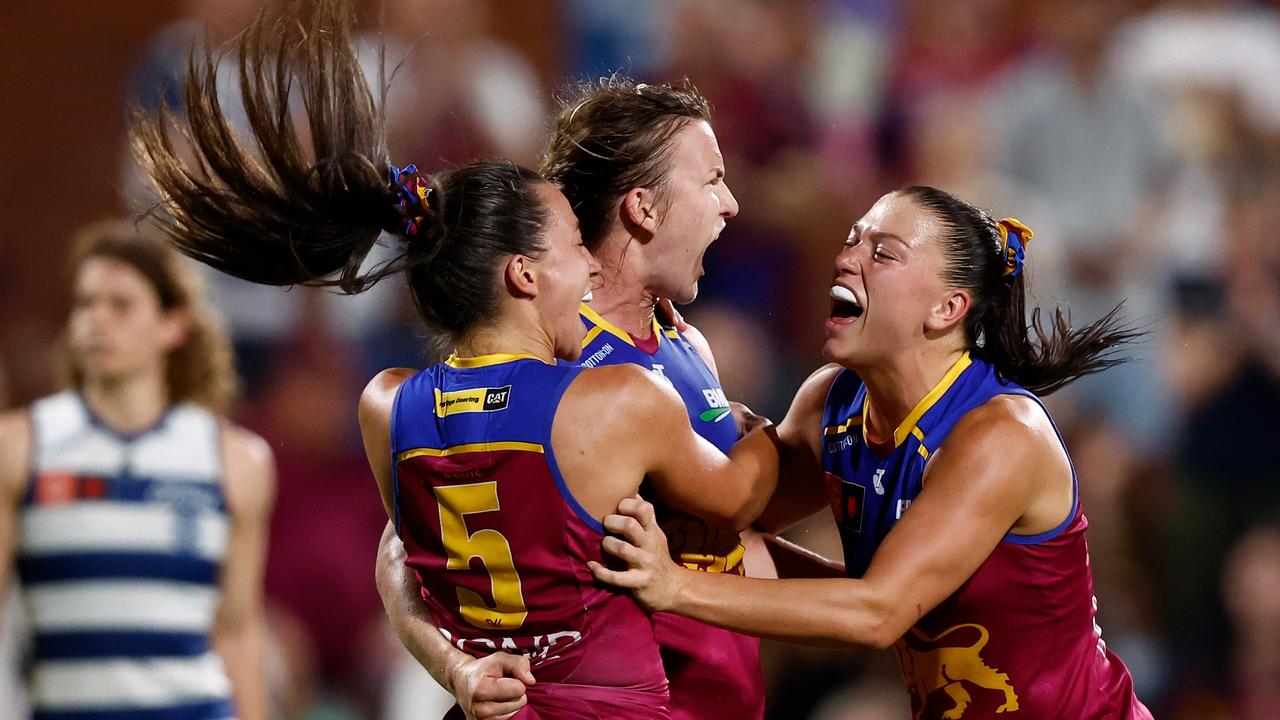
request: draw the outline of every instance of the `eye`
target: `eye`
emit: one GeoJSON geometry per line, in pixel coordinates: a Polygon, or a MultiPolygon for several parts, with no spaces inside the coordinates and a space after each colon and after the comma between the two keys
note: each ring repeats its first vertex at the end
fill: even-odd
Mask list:
{"type": "Polygon", "coordinates": [[[873,253],[873,256],[876,261],[885,262],[896,259],[894,257],[886,252],[881,248],[877,247],[873,253]]]}

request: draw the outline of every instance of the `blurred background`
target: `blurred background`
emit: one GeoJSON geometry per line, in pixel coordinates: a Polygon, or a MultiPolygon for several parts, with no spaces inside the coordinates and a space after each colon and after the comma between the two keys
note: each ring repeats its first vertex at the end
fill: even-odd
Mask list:
{"type": "MultiPolygon", "coordinates": [[[[396,73],[389,101],[393,159],[429,170],[457,161],[501,157],[536,166],[558,87],[618,70],[652,82],[690,77],[715,105],[714,123],[741,211],[708,254],[701,295],[684,313],[710,338],[728,395],[779,419],[801,380],[819,364],[831,263],[848,229],[880,194],[909,183],[935,184],[1000,215],[1017,215],[1037,232],[1030,254],[1030,286],[1041,306],[1062,305],[1081,326],[1123,301],[1123,317],[1149,332],[1126,366],[1078,383],[1049,398],[1082,480],[1103,637],[1131,668],[1140,696],[1162,718],[1280,718],[1280,463],[1273,454],[1280,403],[1280,1],[1182,0],[383,0],[363,2],[370,73],[381,41],[396,73]]],[[[394,282],[356,299],[300,288],[285,293],[212,276],[209,282],[234,334],[244,388],[235,418],[271,441],[281,473],[266,582],[270,605],[273,704],[280,719],[437,718],[441,698],[388,632],[372,579],[375,547],[385,519],[361,452],[353,409],[362,384],[383,366],[427,364],[425,331],[415,324],[406,291],[394,282]]],[[[79,225],[126,212],[149,199],[124,146],[127,103],[179,102],[175,82],[194,39],[225,43],[254,16],[263,0],[51,1],[0,5],[0,406],[19,406],[56,389],[52,360],[68,308],[67,242],[79,225]]],[[[873,720],[907,717],[907,700],[889,655],[765,645],[770,719],[873,720]]],[[[799,540],[838,554],[830,518],[820,517],[793,532],[799,540]]],[[[16,661],[0,687],[0,716],[21,717],[16,661]]],[[[21,638],[10,621],[4,644],[20,658],[21,638]]]]}

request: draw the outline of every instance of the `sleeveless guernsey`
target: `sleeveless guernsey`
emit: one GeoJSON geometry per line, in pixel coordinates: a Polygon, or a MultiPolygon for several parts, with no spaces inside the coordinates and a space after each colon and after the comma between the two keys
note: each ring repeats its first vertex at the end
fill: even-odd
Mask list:
{"type": "MultiPolygon", "coordinates": [[[[895,646],[915,719],[985,719],[1054,718],[1150,720],[1149,712],[1135,696],[1127,667],[1106,648],[1095,620],[1096,605],[1084,533],[1088,524],[1079,503],[1077,485],[1072,509],[1057,528],[1037,536],[1006,535],[989,557],[956,592],[923,617],[895,646]]],[[[834,380],[825,405],[823,462],[831,504],[841,533],[849,577],[862,577],[876,548],[922,490],[924,471],[931,455],[944,441],[954,425],[969,411],[1004,393],[1037,398],[1024,388],[1001,379],[990,364],[964,354],[894,432],[892,451],[884,458],[867,444],[862,422],[867,400],[865,387],[854,373],[844,369],[834,380]]]]}
{"type": "Polygon", "coordinates": [[[561,396],[581,369],[549,365],[529,356],[495,355],[476,358],[454,358],[406,379],[398,391],[392,415],[396,525],[408,555],[407,564],[417,572],[427,602],[442,633],[458,648],[479,658],[496,650],[528,655],[537,684],[528,689],[528,706],[515,715],[519,718],[667,718],[668,696],[651,618],[629,596],[596,583],[587,567],[588,560],[602,561],[603,526],[578,504],[561,477],[551,443],[552,424],[561,396]]]}
{"type": "Polygon", "coordinates": [[[220,480],[221,460],[218,417],[190,404],[172,407],[152,429],[129,436],[113,431],[94,418],[78,394],[66,392],[39,400],[31,408],[34,435],[32,478],[20,509],[17,567],[34,636],[34,663],[30,695],[36,720],[223,720],[234,716],[229,685],[220,657],[211,650],[208,638],[219,598],[218,577],[228,541],[228,514],[220,480]]]}
{"type": "MultiPolygon", "coordinates": [[[[764,685],[759,656],[759,639],[672,614],[658,613],[654,618],[670,688],[672,720],[761,720],[764,712],[764,685]]],[[[587,333],[579,364],[586,367],[631,363],[647,368],[674,386],[684,402],[694,431],[726,453],[738,439],[738,431],[724,391],[702,357],[677,330],[654,323],[652,336],[647,342],[635,339],[584,304],[580,311],[587,333]]],[[[648,493],[647,498],[654,501],[658,518],[669,541],[673,557],[690,570],[742,574],[743,546],[737,533],[716,528],[695,517],[663,505],[648,493]]]]}

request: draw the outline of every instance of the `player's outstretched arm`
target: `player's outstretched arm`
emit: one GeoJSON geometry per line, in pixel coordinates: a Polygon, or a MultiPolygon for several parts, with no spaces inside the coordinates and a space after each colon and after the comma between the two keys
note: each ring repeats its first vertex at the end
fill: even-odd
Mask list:
{"type": "Polygon", "coordinates": [[[780,640],[821,645],[887,647],[969,578],[1010,528],[1019,528],[1048,491],[1041,479],[1059,470],[1061,451],[1045,417],[1041,425],[1022,408],[1011,412],[1006,398],[999,398],[961,420],[928,467],[923,491],[882,543],[863,579],[766,580],[692,572],[675,565],[666,554],[666,540],[655,521],[652,507],[640,500],[623,500],[617,514],[605,518],[605,528],[622,537],[606,537],[603,549],[627,562],[630,569],[616,572],[592,562],[592,571],[600,581],[632,589],[638,600],[651,610],[672,612],[737,631],[780,640]]]}
{"type": "Polygon", "coordinates": [[[715,524],[737,530],[745,528],[763,508],[777,481],[778,456],[771,425],[754,431],[735,444],[727,456],[693,431],[683,400],[669,384],[635,365],[598,367],[582,372],[566,391],[555,417],[552,437],[558,463],[575,496],[590,513],[600,518],[614,509],[618,497],[633,494],[643,476],[651,479],[653,490],[665,503],[715,524]]]}
{"type": "MultiPolygon", "coordinates": [[[[392,627],[407,649],[441,686],[454,695],[468,720],[504,720],[527,703],[524,687],[535,683],[527,658],[499,652],[478,660],[452,646],[439,631],[430,612],[420,597],[418,581],[404,564],[404,548],[389,521],[380,544],[375,573],[378,590],[392,627]]],[[[397,389],[415,371],[401,368],[383,371],[370,382],[360,398],[359,417],[366,454],[389,517],[393,516],[390,428],[391,411],[397,389]]]]}
{"type": "Polygon", "coordinates": [[[26,411],[11,411],[0,415],[0,610],[4,607],[8,589],[11,584],[11,570],[17,546],[19,505],[26,488],[31,448],[31,425],[26,411]]]}
{"type": "Polygon", "coordinates": [[[822,414],[827,394],[841,367],[834,365],[827,365],[814,372],[799,388],[786,416],[777,428],[777,439],[780,464],[778,485],[771,499],[754,524],[756,529],[767,534],[778,534],[800,521],[826,508],[828,502],[824,484],[821,464],[822,414]]]}
{"type": "Polygon", "coordinates": [[[275,497],[276,481],[274,460],[267,444],[257,435],[227,423],[222,432],[223,443],[224,491],[230,515],[230,531],[226,556],[220,582],[220,599],[211,633],[212,645],[222,658],[231,683],[238,716],[247,720],[265,720],[269,717],[265,665],[265,629],[263,588],[268,524],[275,497]]]}

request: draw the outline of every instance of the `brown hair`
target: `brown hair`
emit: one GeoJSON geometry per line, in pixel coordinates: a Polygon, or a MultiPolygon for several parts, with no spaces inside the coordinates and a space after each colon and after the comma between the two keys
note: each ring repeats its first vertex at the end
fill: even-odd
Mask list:
{"type": "Polygon", "coordinates": [[[584,243],[593,252],[604,238],[619,199],[633,188],[659,188],[669,169],[674,136],[691,121],[710,121],[710,104],[687,79],[670,84],[645,84],[617,74],[570,88],[561,99],[561,109],[555,121],[553,134],[543,155],[541,173],[562,190],[578,218],[584,243]]]}
{"type": "MultiPolygon", "coordinates": [[[[170,404],[192,403],[221,414],[228,410],[237,390],[232,349],[219,318],[205,301],[202,281],[192,267],[185,265],[181,257],[162,241],[126,220],[103,220],[83,228],[74,239],[71,260],[71,271],[73,275],[91,258],[106,258],[127,264],[143,276],[154,291],[161,307],[165,312],[182,311],[189,315],[189,329],[184,343],[170,351],[166,359],[166,378],[170,404]]],[[[83,384],[83,373],[67,352],[64,371],[69,385],[78,389],[83,384]]]]}
{"type": "Polygon", "coordinates": [[[347,293],[359,293],[384,278],[404,272],[419,315],[445,345],[493,317],[499,308],[500,280],[494,269],[501,258],[515,253],[536,258],[544,250],[549,214],[537,189],[547,181],[531,170],[506,162],[477,162],[445,170],[424,181],[431,191],[423,206],[407,213],[401,181],[389,162],[382,107],[386,81],[380,77],[376,99],[356,56],[351,3],[344,0],[316,0],[306,26],[294,18],[263,13],[237,41],[239,88],[244,97],[251,144],[241,141],[219,104],[218,60],[208,48],[192,53],[184,85],[185,117],[179,120],[169,108],[150,115],[137,110],[131,130],[134,153],[162,198],[150,215],[180,252],[231,275],[260,284],[336,286],[347,293]],[[363,273],[362,263],[384,230],[398,236],[399,255],[363,273]],[[293,126],[289,100],[292,91],[300,94],[309,133],[303,136],[293,126]],[[179,152],[170,135],[175,125],[191,152],[179,152]]]}
{"type": "Polygon", "coordinates": [[[996,220],[989,213],[938,188],[914,185],[898,191],[937,217],[944,227],[939,241],[948,261],[942,277],[954,287],[969,289],[973,301],[965,321],[966,342],[973,355],[991,363],[1002,376],[1043,397],[1082,377],[1123,363],[1126,359],[1116,353],[1120,346],[1140,339],[1144,334],[1119,323],[1120,305],[1084,328],[1073,329],[1065,312],[1056,307],[1048,329],[1042,324],[1040,307],[1032,309],[1028,323],[1026,308],[1026,273],[1018,273],[1006,278],[1006,261],[996,220]]]}

